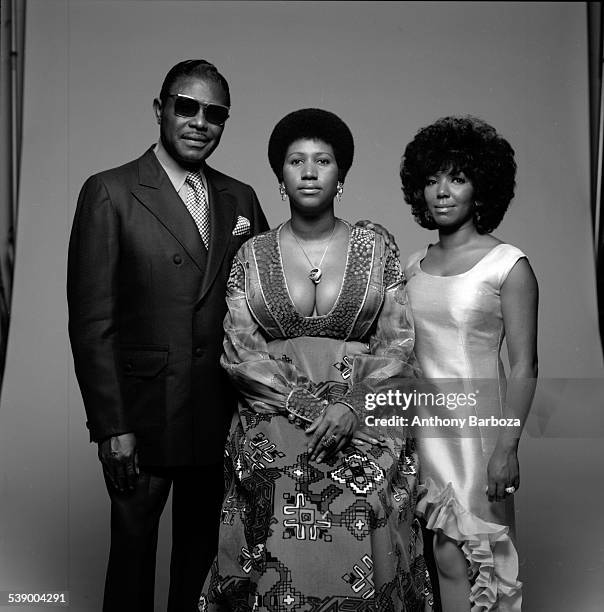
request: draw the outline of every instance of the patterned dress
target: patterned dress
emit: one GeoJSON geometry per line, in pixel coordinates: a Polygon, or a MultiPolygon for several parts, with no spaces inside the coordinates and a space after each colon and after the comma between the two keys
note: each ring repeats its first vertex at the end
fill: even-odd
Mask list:
{"type": "Polygon", "coordinates": [[[414,339],[399,262],[387,249],[381,237],[365,229],[349,227],[349,241],[345,271],[339,295],[329,314],[307,317],[297,311],[289,295],[283,269],[279,243],[280,227],[249,240],[235,258],[228,286],[223,365],[241,394],[226,446],[225,468],[227,487],[222,513],[219,550],[198,605],[201,611],[338,612],[367,611],[396,612],[424,610],[426,572],[421,553],[421,532],[414,518],[417,462],[413,444],[402,428],[367,432],[383,438],[378,445],[350,446],[331,459],[318,463],[309,459],[305,429],[335,398],[344,398],[362,417],[367,381],[418,375],[413,354],[414,339]]]}

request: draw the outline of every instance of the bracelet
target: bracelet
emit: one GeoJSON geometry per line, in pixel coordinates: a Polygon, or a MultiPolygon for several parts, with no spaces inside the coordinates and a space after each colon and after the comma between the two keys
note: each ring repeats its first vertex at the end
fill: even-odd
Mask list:
{"type": "Polygon", "coordinates": [[[297,387],[293,389],[288,395],[285,404],[285,410],[289,413],[288,418],[291,422],[296,422],[301,425],[312,423],[325,409],[328,403],[326,400],[321,400],[305,389],[297,387]]]}
{"type": "Polygon", "coordinates": [[[344,405],[349,408],[349,409],[353,414],[355,416],[360,420],[360,415],[358,410],[349,402],[345,400],[341,399],[337,399],[335,403],[339,403],[344,405]]]}

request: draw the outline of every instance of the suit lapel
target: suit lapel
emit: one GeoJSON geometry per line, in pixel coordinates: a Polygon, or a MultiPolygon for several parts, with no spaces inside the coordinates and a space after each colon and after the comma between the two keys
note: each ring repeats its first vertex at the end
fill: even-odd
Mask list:
{"type": "Polygon", "coordinates": [[[161,166],[151,147],[138,161],[139,179],[139,187],[133,190],[133,195],[159,220],[181,245],[203,274],[206,270],[207,252],[203,243],[197,227],[192,217],[161,166]]]}
{"type": "Polygon", "coordinates": [[[210,215],[210,240],[206,272],[202,284],[200,299],[204,297],[212,285],[221,266],[232,239],[232,230],[234,226],[237,207],[234,195],[229,192],[227,184],[218,173],[211,168],[206,166],[204,170],[208,188],[210,215]]]}

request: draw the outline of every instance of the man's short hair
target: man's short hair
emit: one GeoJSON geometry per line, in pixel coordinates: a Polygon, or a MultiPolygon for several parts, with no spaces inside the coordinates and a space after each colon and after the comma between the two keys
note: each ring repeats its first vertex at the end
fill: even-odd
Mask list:
{"type": "Polygon", "coordinates": [[[171,68],[166,75],[162,85],[159,97],[162,104],[165,104],[173,86],[178,80],[193,77],[212,82],[221,87],[225,96],[226,105],[230,106],[230,93],[228,83],[224,77],[212,63],[202,59],[193,59],[180,62],[171,68]]]}

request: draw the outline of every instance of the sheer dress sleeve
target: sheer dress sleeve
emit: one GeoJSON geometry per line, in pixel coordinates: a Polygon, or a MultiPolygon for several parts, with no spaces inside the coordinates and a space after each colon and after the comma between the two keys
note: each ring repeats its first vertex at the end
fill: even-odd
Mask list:
{"type": "Polygon", "coordinates": [[[310,390],[312,382],[290,362],[275,357],[269,352],[266,340],[248,305],[245,289],[245,275],[244,264],[239,253],[233,263],[227,286],[227,301],[228,311],[224,321],[225,334],[221,364],[251,408],[257,412],[285,414],[290,420],[309,424],[324,411],[327,403],[314,395],[310,390]]]}
{"type": "Polygon", "coordinates": [[[398,259],[388,248],[383,278],[384,290],[384,297],[374,330],[369,341],[370,353],[355,356],[352,369],[350,390],[344,399],[359,414],[364,412],[366,394],[375,391],[377,385],[393,378],[420,378],[421,372],[413,350],[415,339],[412,315],[405,286],[406,282],[398,259]]]}
{"type": "MultiPolygon", "coordinates": [[[[246,401],[249,407],[257,412],[280,413],[301,424],[310,423],[324,411],[328,403],[312,394],[312,382],[290,362],[276,357],[269,352],[266,339],[249,307],[246,294],[244,251],[240,251],[233,263],[227,287],[228,311],[224,321],[225,334],[221,364],[246,401]]],[[[414,337],[412,320],[404,285],[404,278],[398,260],[388,249],[383,274],[384,298],[369,342],[370,354],[354,356],[348,392],[341,400],[360,416],[364,409],[366,393],[372,392],[374,384],[395,377],[415,377],[420,372],[413,352],[414,337]]]]}

